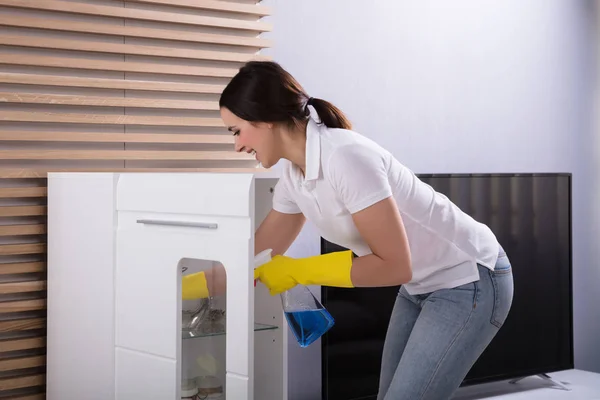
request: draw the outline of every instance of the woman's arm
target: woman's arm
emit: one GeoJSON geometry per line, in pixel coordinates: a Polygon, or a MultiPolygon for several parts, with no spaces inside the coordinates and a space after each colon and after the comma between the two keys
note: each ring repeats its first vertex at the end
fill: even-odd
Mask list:
{"type": "Polygon", "coordinates": [[[319,285],[339,287],[371,287],[394,286],[406,283],[412,279],[411,260],[407,237],[394,197],[388,196],[354,213],[353,218],[361,236],[371,249],[371,254],[354,258],[349,250],[296,259],[283,256],[276,256],[268,263],[264,264],[255,270],[255,276],[268,287],[272,295],[286,291],[298,284],[309,285],[319,285]]]}
{"type": "Polygon", "coordinates": [[[297,237],[305,222],[305,216],[300,213],[290,214],[282,213],[272,209],[260,225],[255,234],[255,255],[266,249],[272,249],[272,255],[284,254],[288,249],[297,237]]]}
{"type": "Polygon", "coordinates": [[[353,259],[351,270],[351,280],[355,287],[395,286],[409,282],[412,278],[411,259],[408,241],[400,213],[393,197],[389,197],[353,214],[353,219],[356,226],[363,239],[371,249],[372,254],[353,259]]]}

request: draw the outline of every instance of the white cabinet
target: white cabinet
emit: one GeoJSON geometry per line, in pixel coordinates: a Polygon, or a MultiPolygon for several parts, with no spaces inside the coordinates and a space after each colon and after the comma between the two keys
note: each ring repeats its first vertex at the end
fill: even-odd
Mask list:
{"type": "Polygon", "coordinates": [[[48,312],[47,399],[52,400],[75,398],[90,400],[178,400],[186,395],[187,386],[201,394],[198,398],[259,399],[287,399],[287,329],[278,296],[270,296],[263,285],[253,285],[254,231],[271,208],[275,179],[256,178],[254,174],[180,173],[54,173],[48,175],[48,312]],[[226,294],[202,301],[181,301],[181,275],[220,266],[225,265],[226,294]],[[195,307],[205,316],[201,325],[186,330],[195,307]]]}

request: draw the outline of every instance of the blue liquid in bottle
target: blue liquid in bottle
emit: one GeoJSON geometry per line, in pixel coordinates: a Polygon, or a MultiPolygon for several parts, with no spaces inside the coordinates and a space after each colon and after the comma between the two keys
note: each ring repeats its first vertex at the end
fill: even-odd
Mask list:
{"type": "Polygon", "coordinates": [[[285,312],[285,315],[289,325],[297,340],[301,347],[307,347],[319,338],[331,328],[334,324],[334,320],[327,310],[321,307],[320,309],[304,310],[285,312]]]}
{"type": "MultiPolygon", "coordinates": [[[[306,286],[300,285],[296,286],[280,294],[283,308],[288,324],[300,346],[304,348],[316,341],[334,325],[334,319],[316,298],[306,286]]],[[[255,256],[254,264],[256,269],[271,260],[271,249],[267,249],[255,256]]]]}

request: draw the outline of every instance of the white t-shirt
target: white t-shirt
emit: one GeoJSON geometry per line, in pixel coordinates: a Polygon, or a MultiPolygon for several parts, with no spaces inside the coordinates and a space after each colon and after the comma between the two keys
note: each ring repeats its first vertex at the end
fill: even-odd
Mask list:
{"type": "Polygon", "coordinates": [[[446,197],[421,180],[387,151],[371,140],[351,130],[331,129],[316,123],[311,117],[307,127],[306,158],[306,172],[304,177],[300,170],[288,161],[284,162],[282,173],[274,191],[273,209],[283,213],[303,213],[317,228],[324,239],[351,250],[358,256],[370,254],[371,250],[361,237],[350,215],[390,196],[395,198],[405,226],[411,253],[413,278],[405,287],[410,294],[421,294],[444,288],[450,288],[479,280],[477,263],[493,270],[497,259],[500,246],[493,232],[485,225],[478,222],[462,211],[446,197]]]}

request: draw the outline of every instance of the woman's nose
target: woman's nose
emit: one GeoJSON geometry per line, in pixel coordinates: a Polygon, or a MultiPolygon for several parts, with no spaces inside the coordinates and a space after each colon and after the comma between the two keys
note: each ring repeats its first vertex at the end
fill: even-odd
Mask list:
{"type": "Polygon", "coordinates": [[[236,138],[234,146],[236,152],[242,152],[244,148],[243,144],[238,140],[236,138]]]}
{"type": "Polygon", "coordinates": [[[253,150],[249,147],[247,147],[238,141],[236,139],[235,146],[235,151],[238,152],[242,152],[251,153],[252,151],[253,150]]]}

